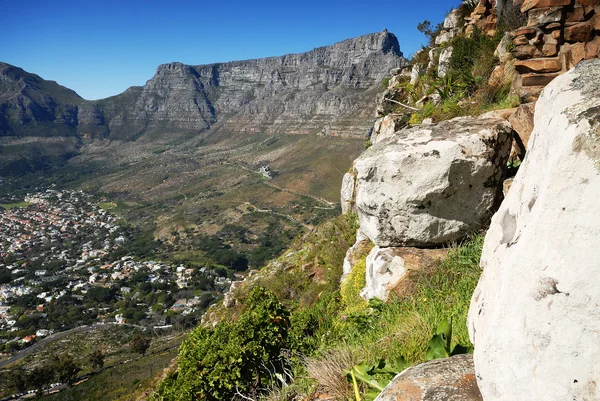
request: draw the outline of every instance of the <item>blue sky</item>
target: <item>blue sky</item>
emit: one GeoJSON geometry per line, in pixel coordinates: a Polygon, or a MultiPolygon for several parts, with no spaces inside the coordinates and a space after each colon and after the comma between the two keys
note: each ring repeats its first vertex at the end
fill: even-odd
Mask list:
{"type": "Polygon", "coordinates": [[[211,2],[200,0],[145,1],[35,0],[25,3],[12,0],[0,0],[2,11],[0,15],[0,60],[14,65],[70,88],[86,99],[97,99],[117,94],[134,85],[142,85],[153,76],[159,64],[176,61],[194,65],[296,53],[331,44],[352,37],[387,29],[397,36],[405,56],[412,55],[427,39],[415,28],[424,18],[434,23],[442,21],[445,15],[460,0],[390,1],[321,0],[280,1],[224,0],[211,2]]]}

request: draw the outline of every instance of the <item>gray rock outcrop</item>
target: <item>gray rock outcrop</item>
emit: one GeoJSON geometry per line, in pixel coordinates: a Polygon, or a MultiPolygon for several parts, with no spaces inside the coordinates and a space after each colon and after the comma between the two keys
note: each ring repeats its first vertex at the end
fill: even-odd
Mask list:
{"type": "Polygon", "coordinates": [[[483,401],[476,382],[473,367],[473,357],[469,354],[434,360],[407,369],[399,374],[378,396],[374,401],[483,401]]]}
{"type": "Polygon", "coordinates": [[[0,62],[0,78],[7,84],[0,87],[0,136],[36,134],[26,122],[32,120],[72,134],[94,134],[99,131],[113,139],[137,139],[141,134],[158,130],[179,131],[202,131],[212,126],[218,121],[225,123],[227,129],[239,132],[273,132],[310,133],[324,129],[332,135],[363,137],[372,124],[370,92],[374,95],[383,79],[392,68],[404,66],[407,62],[402,56],[397,39],[393,34],[385,31],[347,40],[304,53],[259,59],[194,66],[177,63],[164,64],[157,68],[156,75],[142,87],[132,87],[120,95],[94,102],[85,101],[74,92],[10,65],[0,62]]]}
{"type": "Polygon", "coordinates": [[[354,169],[356,176],[356,204],[361,230],[379,247],[403,246],[438,246],[463,237],[472,231],[480,229],[490,218],[501,191],[501,175],[510,150],[512,131],[504,119],[476,119],[467,117],[425,126],[418,126],[400,131],[393,136],[374,145],[355,160],[354,169]]]}
{"type": "Polygon", "coordinates": [[[486,401],[523,400],[561,401],[566,400],[599,400],[600,356],[600,288],[596,278],[600,272],[600,216],[598,209],[600,190],[600,61],[582,62],[569,72],[557,78],[544,89],[535,109],[535,122],[527,155],[506,198],[493,218],[485,240],[481,262],[483,273],[472,299],[468,321],[470,337],[475,346],[475,368],[480,389],[486,401]]]}
{"type": "Polygon", "coordinates": [[[355,195],[356,179],[354,173],[348,172],[344,174],[342,181],[341,194],[341,206],[342,214],[345,214],[356,209],[354,204],[355,200],[355,195]]]}
{"type": "MultiPolygon", "coordinates": [[[[171,145],[204,132],[212,138],[234,134],[318,134],[351,139],[367,137],[374,121],[372,99],[381,89],[381,82],[391,69],[406,65],[396,36],[386,31],[347,40],[303,53],[260,59],[193,66],[177,63],[164,64],[158,67],[155,75],[143,87],[132,87],[119,95],[96,101],[85,101],[73,91],[7,64],[0,62],[0,137],[36,137],[41,144],[48,136],[76,137],[76,146],[58,156],[69,158],[80,153],[85,161],[88,154],[102,165],[113,156],[99,152],[101,144],[91,149],[88,145],[95,140],[126,141],[131,146],[128,154],[152,153],[146,149],[145,144],[167,143],[171,145]]],[[[21,152],[36,157],[48,156],[41,145],[41,151],[21,152]]],[[[0,144],[0,152],[11,154],[17,152],[0,144]]],[[[0,173],[7,159],[0,160],[0,173]]]]}

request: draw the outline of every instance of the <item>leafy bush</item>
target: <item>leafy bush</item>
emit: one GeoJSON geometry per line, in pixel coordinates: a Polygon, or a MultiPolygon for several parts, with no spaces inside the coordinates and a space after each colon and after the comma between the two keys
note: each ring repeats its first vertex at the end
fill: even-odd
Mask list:
{"type": "Polygon", "coordinates": [[[260,287],[255,287],[247,299],[248,308],[236,322],[221,322],[214,329],[203,327],[196,328],[181,346],[179,360],[179,371],[169,376],[160,386],[160,393],[166,400],[187,400],[191,399],[218,400],[232,399],[236,393],[247,394],[254,397],[274,384],[277,376],[283,374],[288,365],[282,352],[286,346],[290,323],[288,310],[281,304],[273,294],[260,287]]]}

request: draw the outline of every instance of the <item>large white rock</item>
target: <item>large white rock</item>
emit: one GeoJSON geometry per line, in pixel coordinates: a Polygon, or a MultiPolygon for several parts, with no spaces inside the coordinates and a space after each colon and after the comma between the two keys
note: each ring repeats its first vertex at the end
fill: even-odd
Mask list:
{"type": "Polygon", "coordinates": [[[438,65],[438,76],[442,78],[446,76],[449,70],[450,64],[451,59],[453,51],[453,46],[446,46],[440,53],[438,65]]]}
{"type": "Polygon", "coordinates": [[[432,265],[447,254],[447,250],[443,249],[422,249],[407,247],[395,247],[383,248],[376,246],[371,251],[367,257],[366,262],[366,285],[360,293],[361,297],[367,300],[376,297],[384,301],[388,300],[392,292],[402,293],[402,282],[409,278],[409,272],[419,270],[432,265]]]}
{"type": "Polygon", "coordinates": [[[435,246],[459,239],[471,232],[482,228],[489,222],[502,188],[501,174],[509,153],[512,137],[511,128],[504,119],[476,119],[469,117],[462,117],[441,123],[405,129],[371,147],[353,162],[356,175],[356,203],[361,229],[375,244],[382,247],[397,246],[435,246]]]}
{"type": "Polygon", "coordinates": [[[469,315],[469,332],[475,347],[475,367],[481,392],[486,401],[531,401],[600,400],[600,266],[600,60],[582,63],[573,70],[556,79],[544,89],[535,109],[535,126],[527,155],[506,198],[493,219],[485,240],[481,264],[483,273],[472,299],[469,315]]]}
{"type": "Polygon", "coordinates": [[[345,173],[343,177],[341,191],[341,203],[342,215],[347,213],[354,210],[355,194],[355,175],[352,173],[345,173]]]}
{"type": "Polygon", "coordinates": [[[460,27],[464,22],[461,11],[459,8],[456,8],[451,11],[446,17],[443,23],[443,28],[446,29],[456,29],[460,27]]]}

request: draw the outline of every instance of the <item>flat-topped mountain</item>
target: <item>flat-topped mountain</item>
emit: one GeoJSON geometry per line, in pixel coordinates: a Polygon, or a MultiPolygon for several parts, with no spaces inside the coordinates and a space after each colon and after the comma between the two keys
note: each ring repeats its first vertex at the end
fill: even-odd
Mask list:
{"type": "MultiPolygon", "coordinates": [[[[7,177],[43,169],[45,183],[61,183],[67,176],[74,186],[97,189],[129,202],[136,217],[149,216],[159,228],[158,236],[191,226],[209,235],[228,223],[252,227],[256,235],[266,228],[261,219],[278,219],[288,224],[309,225],[333,207],[328,202],[337,202],[341,177],[362,150],[374,120],[374,100],[390,70],[406,64],[394,34],[384,31],[344,41],[304,53],[259,59],[194,66],[172,63],[159,66],[155,75],[143,87],[131,87],[119,95],[96,101],[87,101],[69,89],[7,64],[0,64],[0,177],[7,177]],[[261,173],[266,165],[271,174],[267,180],[261,173]],[[65,166],[60,173],[53,173],[57,164],[65,166]],[[252,210],[261,210],[259,220],[252,210]]],[[[0,193],[24,185],[25,181],[15,179],[8,190],[0,178],[0,193]]]]}
{"type": "Polygon", "coordinates": [[[158,66],[155,76],[142,87],[132,87],[120,95],[97,101],[86,101],[70,90],[7,64],[0,64],[0,136],[25,136],[72,135],[84,137],[133,140],[148,132],[201,131],[211,128],[216,122],[222,122],[228,131],[303,133],[321,132],[345,136],[363,136],[370,125],[372,96],[365,96],[365,92],[376,90],[390,69],[405,64],[396,36],[385,31],[350,39],[303,53],[260,59],[195,66],[173,63],[158,66]]]}

